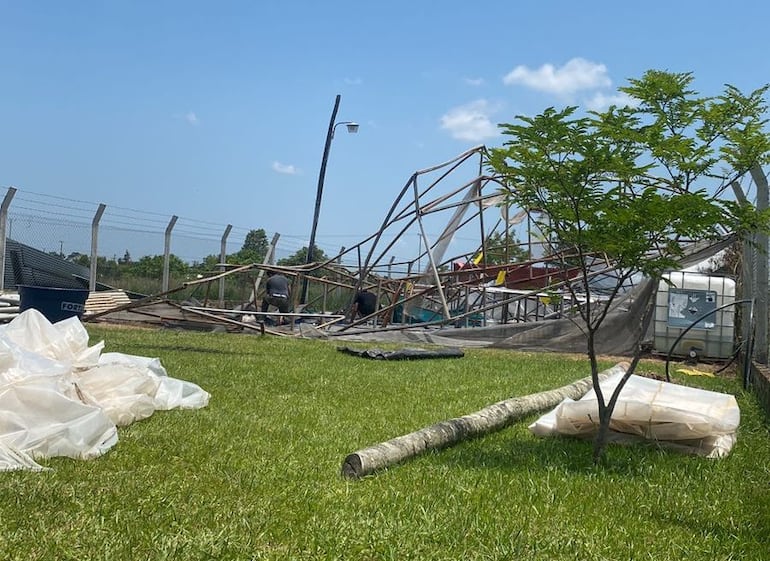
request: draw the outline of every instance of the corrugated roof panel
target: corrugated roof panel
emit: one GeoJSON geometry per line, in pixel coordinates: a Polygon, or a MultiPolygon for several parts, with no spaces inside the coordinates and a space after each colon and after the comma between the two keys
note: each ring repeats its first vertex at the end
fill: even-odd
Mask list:
{"type": "Polygon", "coordinates": [[[65,288],[88,288],[88,280],[91,271],[86,267],[70,262],[59,256],[50,254],[8,238],[6,244],[4,285],[5,289],[12,289],[21,284],[39,286],[65,288]]]}

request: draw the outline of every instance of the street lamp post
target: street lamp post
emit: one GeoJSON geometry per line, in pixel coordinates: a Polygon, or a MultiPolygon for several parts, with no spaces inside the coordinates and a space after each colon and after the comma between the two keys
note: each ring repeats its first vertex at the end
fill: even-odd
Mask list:
{"type": "MultiPolygon", "coordinates": [[[[339,94],[336,97],[330,121],[325,143],[321,164],[318,181],[313,220],[308,248],[306,258],[306,264],[313,263],[315,241],[317,226],[319,217],[322,198],[325,175],[330,148],[336,127],[345,124],[349,133],[357,133],[359,125],[351,121],[335,122],[341,98],[339,94]]],[[[308,288],[308,279],[306,275],[303,282],[301,304],[307,304],[308,288]]]]}

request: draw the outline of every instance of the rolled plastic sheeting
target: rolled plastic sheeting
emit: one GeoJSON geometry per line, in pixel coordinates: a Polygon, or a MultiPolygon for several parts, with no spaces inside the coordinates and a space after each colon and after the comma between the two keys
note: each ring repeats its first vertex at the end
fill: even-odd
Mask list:
{"type": "MultiPolygon", "coordinates": [[[[685,452],[713,458],[728,455],[736,440],[737,429],[740,423],[740,410],[734,396],[632,375],[621,391],[610,422],[613,441],[634,440],[640,439],[657,442],[662,446],[685,452]]],[[[530,431],[537,436],[566,435],[585,437],[593,436],[598,431],[598,405],[596,395],[593,389],[579,400],[566,399],[554,409],[529,426],[530,431]]],[[[623,375],[615,375],[599,384],[606,401],[612,393],[623,375]]]]}

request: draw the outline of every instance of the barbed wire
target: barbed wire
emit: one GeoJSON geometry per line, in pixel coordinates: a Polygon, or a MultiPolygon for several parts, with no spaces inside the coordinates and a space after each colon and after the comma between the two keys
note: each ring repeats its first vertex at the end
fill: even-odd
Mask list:
{"type": "MultiPolygon", "coordinates": [[[[172,253],[186,261],[199,263],[209,255],[220,255],[222,239],[229,226],[226,248],[228,254],[235,253],[241,249],[249,233],[256,228],[214,222],[195,218],[114,205],[106,205],[105,210],[99,221],[99,255],[157,255],[163,252],[165,233],[173,216],[177,216],[171,235],[172,253]]],[[[18,189],[17,188],[8,210],[8,237],[45,251],[62,252],[64,247],[68,248],[67,254],[90,252],[90,231],[100,203],[18,189]]],[[[307,247],[307,235],[280,234],[275,253],[277,259],[288,258],[307,247]]],[[[318,235],[316,245],[327,255],[335,255],[340,248],[324,240],[355,239],[363,237],[350,234],[318,235]]],[[[265,232],[270,240],[274,233],[265,232]]],[[[1,188],[7,193],[10,187],[1,188]]]]}
{"type": "MultiPolygon", "coordinates": [[[[220,256],[223,234],[230,228],[225,244],[227,255],[241,250],[248,234],[256,228],[225,224],[189,217],[114,205],[107,205],[99,222],[99,255],[123,256],[126,252],[134,256],[163,254],[165,234],[173,215],[177,217],[171,233],[171,251],[179,258],[191,263],[200,262],[211,255],[220,256]]],[[[77,253],[90,254],[91,244],[90,230],[100,204],[62,196],[52,195],[17,189],[8,210],[8,237],[45,251],[63,252],[63,248],[67,247],[67,254],[77,253]]],[[[316,246],[327,256],[332,256],[368,238],[369,234],[333,233],[319,233],[316,237],[316,246]]],[[[309,235],[281,232],[275,252],[276,260],[288,258],[307,248],[309,235]]],[[[402,237],[407,246],[418,246],[422,241],[419,234],[405,232],[402,237]]],[[[355,252],[344,255],[341,260],[343,264],[357,266],[359,257],[355,252]]],[[[455,240],[461,243],[470,242],[476,239],[456,235],[455,240]]],[[[429,239],[436,239],[440,234],[429,234],[429,239]]],[[[275,233],[265,232],[269,241],[275,233]]]]}

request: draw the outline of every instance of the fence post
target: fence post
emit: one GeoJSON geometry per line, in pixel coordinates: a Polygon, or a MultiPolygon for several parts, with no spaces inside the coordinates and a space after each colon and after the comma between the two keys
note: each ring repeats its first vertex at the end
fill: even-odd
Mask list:
{"type": "Polygon", "coordinates": [[[0,206],[0,291],[5,290],[4,282],[5,278],[6,248],[6,230],[8,210],[12,200],[17,190],[11,186],[8,189],[2,203],[0,206]]]}
{"type": "Polygon", "coordinates": [[[170,260],[170,250],[171,234],[174,226],[179,216],[173,215],[166,229],[165,234],[164,257],[163,273],[162,288],[162,292],[167,292],[169,288],[170,260]]]}
{"type": "MultiPolygon", "coordinates": [[[[741,293],[740,298],[754,300],[755,296],[754,285],[754,276],[756,261],[754,247],[754,234],[749,234],[741,239],[742,250],[740,279],[741,293]]],[[[741,339],[747,350],[749,338],[752,337],[749,313],[741,313],[742,322],[741,339]]],[[[733,181],[731,185],[737,201],[741,204],[750,204],[745,194],[740,185],[737,181],[733,181]]],[[[747,355],[746,360],[752,360],[747,355]]]]}
{"type": "MultiPolygon", "coordinates": [[[[220,272],[226,272],[226,260],[227,256],[226,252],[227,246],[227,239],[232,229],[232,225],[228,224],[221,239],[220,254],[220,272]]],[[[224,309],[225,278],[223,277],[219,279],[219,307],[224,309]]]]}
{"type": "Polygon", "coordinates": [[[98,235],[99,223],[106,208],[106,204],[100,203],[92,221],[91,240],[90,274],[89,279],[89,290],[93,293],[96,289],[97,268],[98,252],[98,235]]]}
{"type": "MultiPolygon", "coordinates": [[[[756,315],[756,360],[761,364],[768,364],[768,240],[768,234],[760,232],[755,236],[758,247],[756,273],[756,300],[757,304],[756,315]]],[[[762,169],[758,166],[754,166],[750,171],[757,188],[757,211],[762,212],[768,208],[768,181],[762,169]]]]}
{"type": "MultiPolygon", "coordinates": [[[[275,253],[278,241],[280,237],[280,233],[275,233],[273,237],[263,260],[263,265],[275,264],[275,253]]],[[[264,269],[259,269],[252,291],[249,298],[249,302],[253,302],[256,309],[256,298],[258,294],[264,274],[264,269]]]]}

